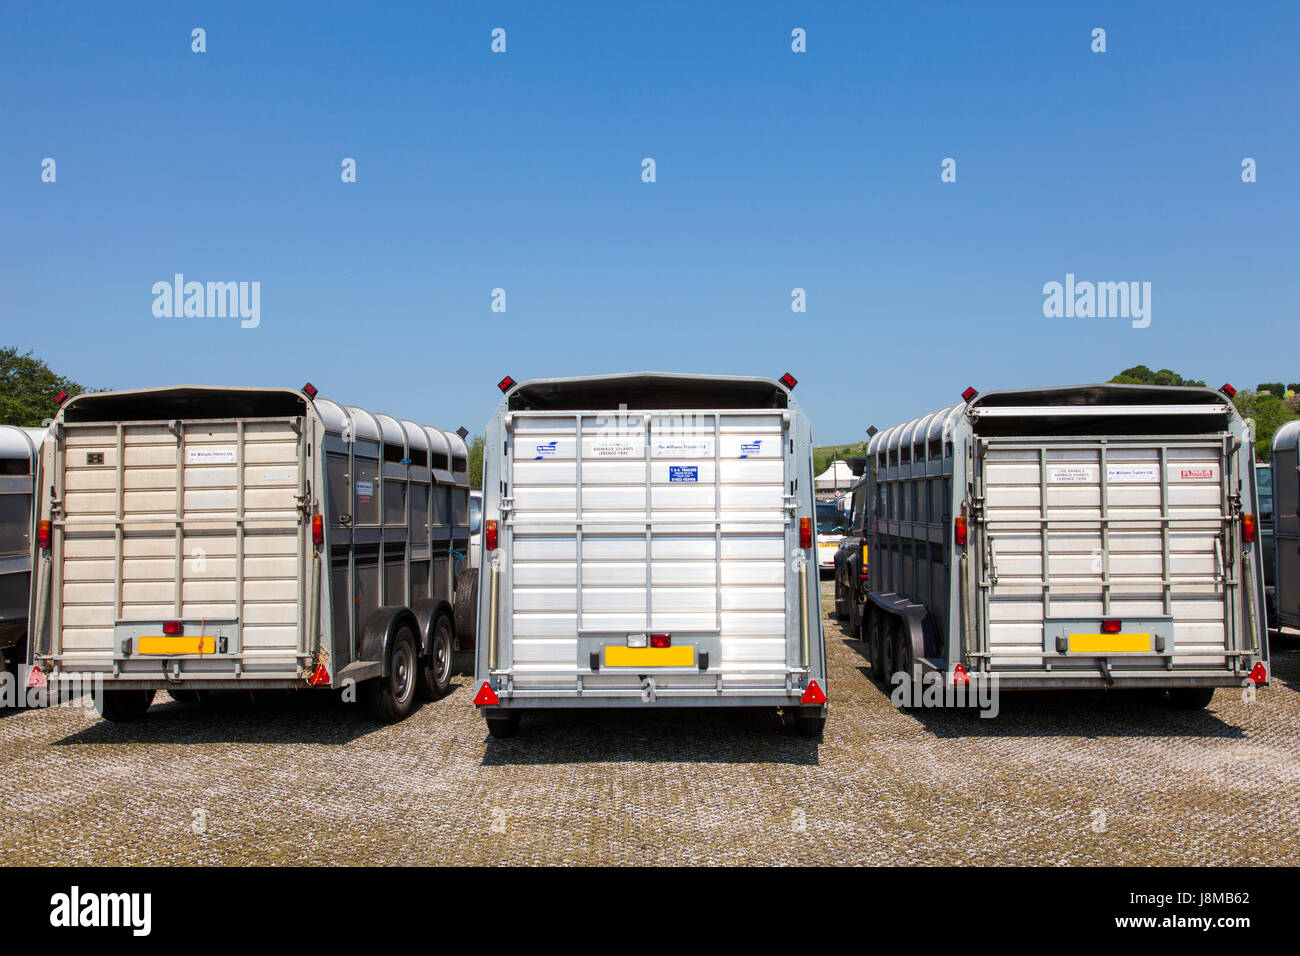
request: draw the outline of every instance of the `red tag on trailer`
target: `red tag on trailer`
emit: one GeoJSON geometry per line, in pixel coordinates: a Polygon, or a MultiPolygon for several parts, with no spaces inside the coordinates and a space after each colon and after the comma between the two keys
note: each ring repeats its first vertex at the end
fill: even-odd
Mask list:
{"type": "Polygon", "coordinates": [[[47,681],[44,673],[40,668],[32,667],[29,672],[26,683],[26,688],[37,688],[46,686],[47,681]]]}
{"type": "Polygon", "coordinates": [[[316,669],[312,675],[309,682],[310,686],[321,686],[330,684],[330,675],[323,661],[316,669]]]}
{"type": "Polygon", "coordinates": [[[1262,662],[1257,662],[1251,672],[1248,679],[1257,684],[1267,683],[1268,679],[1267,670],[1262,662]]]}
{"type": "Polygon", "coordinates": [[[960,662],[954,667],[953,676],[953,681],[954,685],[962,685],[969,684],[969,677],[967,671],[960,662]]]}

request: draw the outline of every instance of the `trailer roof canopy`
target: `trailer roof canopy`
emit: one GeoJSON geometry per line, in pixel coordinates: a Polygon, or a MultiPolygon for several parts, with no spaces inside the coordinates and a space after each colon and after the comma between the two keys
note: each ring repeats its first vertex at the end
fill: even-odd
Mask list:
{"type": "Polygon", "coordinates": [[[1179,435],[1210,434],[1222,432],[1237,413],[1230,401],[1212,389],[1199,387],[1099,384],[1033,389],[993,391],[973,399],[966,408],[978,435],[991,436],[1139,434],[1179,435]]]}
{"type": "Polygon", "coordinates": [[[507,396],[509,410],[567,411],[612,409],[623,405],[630,409],[664,409],[761,408],[784,409],[789,407],[789,392],[775,381],[766,378],[650,373],[532,380],[516,386],[507,396]]]}
{"type": "Polygon", "coordinates": [[[227,388],[180,386],[163,388],[82,394],[70,400],[61,411],[63,420],[69,422],[149,421],[194,418],[245,418],[302,416],[306,413],[305,398],[299,393],[289,389],[227,388]]]}

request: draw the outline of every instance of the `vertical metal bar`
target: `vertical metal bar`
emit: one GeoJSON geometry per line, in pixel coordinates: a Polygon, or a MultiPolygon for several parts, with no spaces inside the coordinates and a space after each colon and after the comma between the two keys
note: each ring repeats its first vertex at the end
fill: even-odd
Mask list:
{"type": "Polygon", "coordinates": [[[1100,537],[1101,544],[1102,578],[1102,614],[1108,615],[1111,609],[1110,576],[1109,519],[1107,449],[1104,439],[1099,448],[1100,537]]]}
{"type": "Polygon", "coordinates": [[[716,411],[713,413],[714,425],[714,469],[715,473],[714,484],[715,510],[714,530],[715,558],[715,626],[719,634],[719,657],[721,657],[722,565],[723,558],[722,554],[721,513],[722,482],[721,477],[722,463],[720,441],[720,413],[716,411]]]}
{"type": "Polygon", "coordinates": [[[1163,445],[1158,448],[1160,475],[1162,574],[1162,611],[1165,616],[1172,616],[1172,592],[1171,577],[1172,573],[1170,549],[1170,524],[1172,520],[1168,480],[1168,447],[1163,445]]]}
{"type": "Polygon", "coordinates": [[[646,533],[645,538],[645,613],[646,628],[648,632],[653,630],[652,573],[653,543],[652,469],[653,463],[651,437],[653,429],[653,419],[649,413],[642,415],[644,433],[646,437],[645,500],[646,533]]]}
{"type": "Polygon", "coordinates": [[[1046,446],[1039,446],[1040,469],[1039,480],[1040,500],[1040,515],[1042,519],[1040,541],[1041,555],[1043,621],[1050,616],[1051,609],[1050,558],[1050,539],[1048,529],[1048,488],[1047,475],[1048,463],[1046,446]]]}
{"type": "Polygon", "coordinates": [[[124,425],[119,422],[116,426],[116,504],[114,571],[115,577],[114,600],[114,622],[122,620],[122,598],[124,563],[124,504],[125,486],[124,482],[125,470],[124,462],[125,452],[125,440],[124,425]]]}
{"type": "Polygon", "coordinates": [[[176,471],[176,502],[174,544],[176,577],[174,591],[174,613],[177,618],[182,616],[184,570],[183,534],[186,452],[184,434],[185,428],[183,420],[174,419],[176,443],[175,448],[177,466],[176,471]]]}
{"type": "Polygon", "coordinates": [[[1223,542],[1224,608],[1225,650],[1229,652],[1240,649],[1241,643],[1238,633],[1236,591],[1236,569],[1238,549],[1234,540],[1235,511],[1232,505],[1230,477],[1236,463],[1236,456],[1232,448],[1233,437],[1229,435],[1221,439],[1220,489],[1222,522],[1221,531],[1223,542]]]}
{"type": "MultiPolygon", "coordinates": [[[[247,439],[245,421],[241,418],[236,423],[236,465],[235,488],[236,492],[235,589],[235,613],[237,617],[237,632],[238,646],[242,654],[243,644],[243,628],[246,617],[244,610],[244,580],[246,517],[246,458],[245,443],[247,439]]],[[[301,615],[301,604],[294,614],[298,619],[298,649],[301,654],[305,649],[305,626],[301,615]]],[[[299,482],[301,495],[303,476],[303,444],[300,436],[299,445],[299,482]]],[[[304,586],[302,561],[298,561],[298,589],[300,594],[304,586]]],[[[301,554],[302,529],[300,521],[299,537],[301,554]]]]}
{"type": "Polygon", "coordinates": [[[574,416],[575,422],[575,491],[576,495],[575,508],[575,627],[580,632],[583,627],[583,546],[584,542],[583,521],[583,487],[582,466],[583,454],[582,431],[582,415],[579,413],[574,416]]]}

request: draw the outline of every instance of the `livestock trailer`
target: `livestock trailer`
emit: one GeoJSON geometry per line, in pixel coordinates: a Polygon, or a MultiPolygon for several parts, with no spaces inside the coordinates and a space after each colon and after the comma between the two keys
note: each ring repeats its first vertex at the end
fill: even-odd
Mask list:
{"type": "Polygon", "coordinates": [[[319,398],[309,384],[301,389],[186,386],[78,395],[61,405],[42,448],[32,661],[51,680],[92,684],[99,713],[112,720],[142,715],[159,689],[185,701],[209,691],[357,687],[380,719],[399,720],[410,711],[417,691],[436,697],[449,686],[454,640],[454,579],[468,543],[468,452],[460,435],[319,398]]]}
{"type": "Polygon", "coordinates": [[[1297,457],[1297,449],[1300,444],[1300,419],[1283,424],[1274,435],[1272,466],[1273,516],[1275,573],[1274,578],[1274,602],[1278,625],[1300,629],[1300,462],[1297,457]]]}
{"type": "Polygon", "coordinates": [[[37,452],[44,433],[43,429],[0,426],[0,672],[9,669],[17,673],[15,665],[25,661],[34,524],[32,507],[37,452]]]}
{"type": "Polygon", "coordinates": [[[484,526],[475,668],[476,700],[493,736],[514,733],[520,712],[532,708],[776,707],[790,709],[801,732],[816,736],[824,726],[826,675],[815,546],[811,427],[791,392],[796,380],[644,373],[502,382],[503,397],[486,431],[483,491],[484,526]]]}
{"type": "Polygon", "coordinates": [[[1091,385],[964,394],[962,403],[876,433],[868,445],[869,505],[865,533],[868,579],[864,600],[850,610],[853,625],[869,643],[873,669],[881,679],[932,680],[947,688],[1149,688],[1163,689],[1174,704],[1204,707],[1215,688],[1268,681],[1268,660],[1251,429],[1224,395],[1206,388],[1091,385]]]}

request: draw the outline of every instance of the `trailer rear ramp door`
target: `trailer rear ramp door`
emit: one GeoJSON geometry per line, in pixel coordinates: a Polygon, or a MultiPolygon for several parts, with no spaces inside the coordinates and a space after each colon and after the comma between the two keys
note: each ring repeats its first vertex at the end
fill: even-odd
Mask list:
{"type": "Polygon", "coordinates": [[[1233,534],[1230,440],[1168,438],[1157,441],[1123,437],[1104,441],[999,438],[990,440],[978,465],[985,494],[984,519],[978,541],[980,621],[993,671],[1086,671],[1094,677],[1101,666],[1119,675],[1126,671],[1201,669],[1220,672],[1238,663],[1234,651],[1250,651],[1249,629],[1244,621],[1241,549],[1233,534]]]}
{"type": "Polygon", "coordinates": [[[59,509],[54,540],[54,591],[60,595],[53,631],[61,645],[54,650],[71,666],[158,677],[165,663],[173,677],[298,676],[305,626],[300,610],[305,587],[306,547],[301,507],[306,446],[300,417],[257,419],[200,419],[136,422],[69,421],[62,424],[55,451],[53,483],[59,509]]]}
{"type": "Polygon", "coordinates": [[[513,412],[505,468],[509,492],[503,500],[503,618],[511,628],[504,661],[518,690],[552,688],[585,694],[639,689],[650,675],[659,692],[786,692],[792,662],[799,662],[798,629],[786,627],[798,614],[798,593],[787,556],[793,504],[787,474],[795,474],[786,414],[778,410],[610,414],[513,412]]]}

